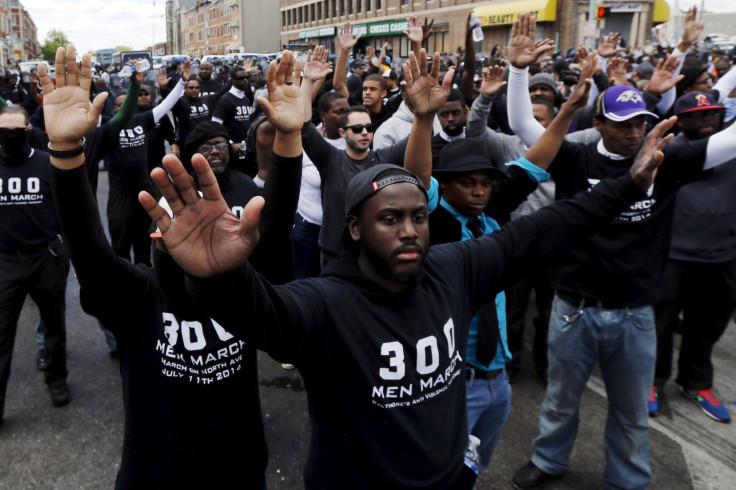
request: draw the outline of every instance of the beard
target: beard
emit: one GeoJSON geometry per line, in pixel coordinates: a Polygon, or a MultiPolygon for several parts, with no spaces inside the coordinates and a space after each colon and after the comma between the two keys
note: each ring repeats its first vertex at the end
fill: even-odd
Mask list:
{"type": "Polygon", "coordinates": [[[422,273],[422,265],[426,256],[427,250],[414,242],[395,249],[388,258],[382,256],[367,242],[363,242],[363,251],[364,255],[373,268],[381,277],[406,285],[412,285],[418,283],[422,273]],[[406,248],[417,249],[420,254],[420,258],[410,266],[406,263],[406,267],[400,268],[392,267],[390,263],[391,259],[397,256],[406,248]]]}

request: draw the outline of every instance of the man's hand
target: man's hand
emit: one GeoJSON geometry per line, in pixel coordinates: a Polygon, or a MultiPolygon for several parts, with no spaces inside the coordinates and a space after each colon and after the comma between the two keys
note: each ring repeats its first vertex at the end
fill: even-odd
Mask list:
{"type": "MultiPolygon", "coordinates": [[[[372,64],[378,68],[381,73],[382,73],[384,69],[383,67],[383,63],[385,59],[387,51],[388,46],[388,42],[384,42],[379,56],[374,62],[372,57],[370,58],[372,64]]],[[[373,50],[373,54],[375,54],[375,50],[373,50]]]]}
{"type": "Polygon", "coordinates": [[[422,43],[424,37],[423,28],[421,22],[417,20],[417,16],[411,16],[407,18],[407,22],[409,29],[408,31],[404,31],[404,33],[412,43],[422,43]]]}
{"type": "Polygon", "coordinates": [[[142,83],[143,77],[143,73],[140,69],[139,71],[137,68],[132,72],[130,79],[130,83],[132,84],[139,85],[142,83]]]}
{"type": "Polygon", "coordinates": [[[159,167],[151,171],[151,178],[155,182],[172,211],[172,218],[148,192],[139,193],[140,203],[161,231],[163,240],[169,253],[185,271],[196,277],[206,278],[231,271],[244,264],[259,241],[257,226],[264,201],[262,197],[255,197],[246,205],[240,220],[232,213],[222,196],[215,177],[203,155],[197,154],[191,160],[203,193],[200,198],[192,178],[188,175],[180,161],[171,154],[162,159],[165,170],[159,167]]]}
{"type": "Polygon", "coordinates": [[[422,26],[422,41],[426,40],[431,34],[432,33],[432,29],[434,22],[434,18],[432,18],[429,22],[427,17],[425,17],[424,23],[422,26]]]}
{"type": "Polygon", "coordinates": [[[165,68],[161,68],[158,72],[157,79],[158,86],[163,88],[167,86],[171,79],[171,77],[168,77],[167,72],[165,68]]]}
{"type": "Polygon", "coordinates": [[[445,102],[449,95],[455,71],[454,67],[447,72],[440,87],[438,77],[440,65],[440,53],[434,53],[432,72],[428,73],[427,67],[426,50],[422,48],[420,52],[420,57],[418,61],[413,51],[409,52],[409,61],[403,64],[403,68],[406,84],[406,95],[413,105],[415,116],[433,116],[445,102]]]}
{"type": "Polygon", "coordinates": [[[491,97],[495,96],[508,82],[503,81],[504,67],[497,65],[493,66],[485,67],[482,70],[482,82],[480,88],[480,92],[484,95],[491,97]]]}
{"type": "Polygon", "coordinates": [[[647,191],[654,181],[657,171],[663,160],[664,156],[662,152],[668,143],[674,138],[674,134],[665,135],[676,123],[678,117],[674,116],[657,124],[647,137],[634,162],[630,170],[631,175],[636,184],[644,191],[647,191]]]}
{"type": "Polygon", "coordinates": [[[189,79],[191,72],[191,61],[187,60],[182,64],[182,68],[181,79],[186,83],[189,79]]]}
{"type": "Polygon", "coordinates": [[[582,75],[580,80],[566,102],[561,106],[561,111],[566,110],[574,112],[587,105],[589,94],[592,84],[592,80],[589,78],[583,78],[582,75]]]}
{"type": "Polygon", "coordinates": [[[525,68],[536,63],[543,54],[554,49],[554,41],[547,39],[535,42],[536,30],[536,23],[534,18],[528,13],[523,13],[514,23],[512,29],[512,37],[508,47],[508,55],[511,65],[517,68],[525,68]]]}
{"type": "Polygon", "coordinates": [[[310,51],[308,52],[307,61],[303,68],[304,74],[304,78],[316,82],[320,80],[324,80],[328,74],[332,72],[331,68],[328,61],[329,57],[329,51],[324,49],[324,48],[321,44],[315,48],[314,52],[310,51]]]}
{"type": "Polygon", "coordinates": [[[685,18],[684,29],[681,41],[678,47],[683,53],[686,52],[690,45],[698,40],[704,26],[704,22],[696,22],[697,12],[697,7],[693,6],[687,12],[685,18]]]}
{"type": "Polygon", "coordinates": [[[680,61],[677,56],[671,56],[666,60],[660,59],[651,78],[646,90],[652,96],[657,97],[674,87],[678,82],[684,78],[684,74],[672,79],[679,65],[680,61]]]}
{"type": "Polygon", "coordinates": [[[620,52],[626,51],[624,48],[617,47],[621,39],[621,34],[614,32],[602,37],[598,49],[598,54],[604,58],[608,58],[620,52]]]}
{"type": "Polygon", "coordinates": [[[243,66],[244,69],[246,73],[246,75],[250,75],[250,73],[253,69],[254,65],[254,58],[249,58],[244,61],[243,66]]]}
{"type": "Polygon", "coordinates": [[[340,33],[339,44],[341,50],[351,50],[355,45],[362,35],[359,35],[353,38],[353,27],[350,21],[346,21],[340,29],[340,33]]]}
{"type": "Polygon", "coordinates": [[[601,71],[600,62],[599,64],[598,54],[596,50],[589,51],[584,47],[581,46],[580,50],[577,55],[579,60],[581,73],[579,78],[582,79],[592,78],[597,73],[601,71]]]}
{"type": "Polygon", "coordinates": [[[283,52],[281,62],[277,67],[275,61],[271,61],[266,78],[266,82],[268,90],[268,98],[262,97],[258,99],[270,123],[279,131],[286,133],[300,131],[304,123],[305,117],[302,97],[299,80],[301,71],[301,62],[296,60],[292,52],[287,50],[283,52]]]}
{"type": "Polygon", "coordinates": [[[608,64],[607,72],[610,85],[627,85],[627,76],[629,64],[629,60],[619,57],[614,57],[608,64]]]}
{"type": "Polygon", "coordinates": [[[175,155],[173,156],[179,157],[180,155],[180,149],[178,144],[174,143],[170,145],[170,154],[175,155]]]}
{"type": "Polygon", "coordinates": [[[49,77],[44,64],[39,64],[39,73],[43,91],[45,93],[43,107],[45,123],[48,136],[53,148],[60,150],[72,149],[79,146],[83,137],[96,125],[108,93],[104,92],[96,96],[91,105],[89,103],[89,92],[92,79],[91,60],[88,54],[83,55],[81,72],[75,62],[76,52],[74,45],[69,45],[66,50],[61,47],[57,49],[55,63],[57,84],[55,89],[49,77]],[[66,58],[70,59],[68,71],[65,67],[66,58]]]}

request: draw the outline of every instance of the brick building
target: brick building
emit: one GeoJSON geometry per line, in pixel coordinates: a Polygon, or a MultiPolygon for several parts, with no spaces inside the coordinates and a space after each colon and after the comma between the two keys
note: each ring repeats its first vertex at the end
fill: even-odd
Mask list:
{"type": "Polygon", "coordinates": [[[37,28],[30,15],[23,5],[17,0],[11,0],[7,1],[8,17],[10,29],[6,34],[6,39],[8,42],[11,59],[19,60],[36,59],[42,49],[37,38],[37,28]]]}
{"type": "Polygon", "coordinates": [[[279,12],[277,3],[258,0],[166,0],[167,43],[171,52],[175,54],[181,53],[196,57],[200,57],[206,54],[223,54],[239,52],[272,52],[278,50],[279,34],[279,12]]]}

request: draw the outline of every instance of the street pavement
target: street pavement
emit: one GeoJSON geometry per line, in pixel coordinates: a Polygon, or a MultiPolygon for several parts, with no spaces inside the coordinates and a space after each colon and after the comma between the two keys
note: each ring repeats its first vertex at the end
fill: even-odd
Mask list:
{"type": "MultiPolygon", "coordinates": [[[[113,487],[119,464],[122,441],[123,417],[119,363],[108,356],[103,336],[95,320],[80,311],[78,285],[71,272],[67,294],[67,346],[71,403],[63,408],[52,407],[41,373],[36,370],[34,360],[36,349],[34,330],[38,319],[37,307],[28,298],[20,318],[7,397],[4,425],[0,429],[0,489],[101,489],[113,487]]],[[[695,404],[680,395],[675,384],[670,382],[665,388],[660,416],[651,420],[651,461],[654,489],[681,490],[723,490],[736,488],[736,424],[723,424],[706,417],[695,404]]],[[[259,356],[259,378],[265,428],[270,450],[267,484],[271,490],[302,488],[302,470],[307,451],[309,428],[304,387],[297,370],[287,371],[262,352],[259,356]]],[[[534,377],[527,352],[524,369],[513,384],[512,411],[491,465],[480,477],[477,486],[479,490],[512,488],[510,481],[515,471],[526,463],[531,454],[531,442],[538,432],[538,413],[545,389],[534,377]]],[[[581,423],[568,474],[563,479],[547,484],[547,489],[603,489],[601,477],[605,462],[603,438],[607,402],[602,381],[597,374],[591,378],[582,400],[580,415],[581,423]]],[[[716,346],[713,357],[716,370],[715,385],[722,401],[736,416],[736,383],[733,373],[736,366],[736,332],[733,323],[716,346]]],[[[108,176],[103,171],[100,175],[100,208],[105,210],[108,176]]],[[[247,441],[236,441],[248,458],[247,441]]]]}

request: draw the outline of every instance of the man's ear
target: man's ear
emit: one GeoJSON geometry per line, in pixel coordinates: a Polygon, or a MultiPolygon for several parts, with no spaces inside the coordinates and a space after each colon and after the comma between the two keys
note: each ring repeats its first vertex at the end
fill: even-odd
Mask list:
{"type": "Polygon", "coordinates": [[[603,123],[603,121],[599,118],[596,117],[592,119],[593,126],[596,130],[600,132],[600,129],[603,123]]]}
{"type": "Polygon", "coordinates": [[[357,216],[352,215],[348,215],[346,219],[347,226],[352,240],[356,242],[360,241],[361,235],[361,228],[360,221],[357,216]]]}
{"type": "Polygon", "coordinates": [[[346,136],[346,130],[342,128],[338,128],[338,132],[340,136],[340,137],[345,138],[346,136]]]}

